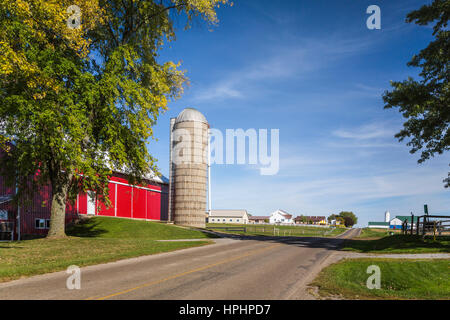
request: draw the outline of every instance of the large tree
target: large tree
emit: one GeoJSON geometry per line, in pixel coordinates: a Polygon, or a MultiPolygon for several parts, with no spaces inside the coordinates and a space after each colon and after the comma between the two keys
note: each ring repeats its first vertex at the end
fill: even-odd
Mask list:
{"type": "MultiPolygon", "coordinates": [[[[421,68],[420,80],[415,80],[410,77],[406,80],[401,82],[390,82],[394,90],[385,92],[383,96],[386,108],[397,107],[406,119],[402,129],[396,136],[401,142],[406,138],[411,138],[407,145],[411,147],[411,154],[421,150],[421,157],[417,162],[421,163],[437,154],[442,154],[450,149],[450,87],[449,83],[450,73],[449,69],[450,53],[450,32],[447,27],[450,15],[450,0],[434,0],[431,4],[425,5],[407,15],[407,23],[413,22],[419,25],[432,25],[434,40],[425,48],[412,58],[408,66],[421,68]]],[[[450,174],[444,181],[446,188],[450,186],[450,174]]]]}
{"type": "Polygon", "coordinates": [[[345,226],[347,227],[351,227],[356,224],[357,224],[358,219],[354,213],[350,211],[343,211],[339,213],[338,217],[340,217],[344,219],[345,226]]]}
{"type": "Polygon", "coordinates": [[[8,155],[2,158],[0,168],[11,183],[19,183],[20,197],[39,186],[48,184],[52,186],[50,237],[65,237],[65,203],[80,191],[94,190],[101,201],[108,203],[108,178],[113,168],[125,169],[131,182],[136,182],[152,168],[156,170],[153,157],[148,152],[146,144],[153,136],[152,128],[170,100],[179,97],[187,80],[177,62],[161,62],[158,53],[164,44],[175,39],[173,19],[181,15],[185,16],[186,26],[197,16],[212,24],[217,22],[216,9],[219,4],[227,4],[229,0],[79,0],[76,4],[80,9],[81,17],[68,0],[0,0],[0,46],[2,53],[0,57],[0,146],[5,147],[5,139],[15,147],[8,149],[8,155]]]}

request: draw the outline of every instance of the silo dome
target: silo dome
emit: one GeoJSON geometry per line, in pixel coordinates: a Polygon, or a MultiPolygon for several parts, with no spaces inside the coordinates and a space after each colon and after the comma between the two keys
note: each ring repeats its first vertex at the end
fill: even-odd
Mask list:
{"type": "Polygon", "coordinates": [[[197,122],[208,123],[205,117],[202,113],[197,110],[193,108],[186,108],[178,115],[174,123],[178,123],[190,121],[197,122]]]}

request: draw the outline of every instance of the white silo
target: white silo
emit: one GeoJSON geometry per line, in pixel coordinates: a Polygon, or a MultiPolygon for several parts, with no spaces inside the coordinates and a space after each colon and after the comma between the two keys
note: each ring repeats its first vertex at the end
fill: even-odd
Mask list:
{"type": "Polygon", "coordinates": [[[387,211],[385,213],[385,222],[390,222],[390,213],[391,212],[387,211]]]}
{"type": "Polygon", "coordinates": [[[171,153],[170,158],[171,162],[170,175],[169,216],[174,223],[179,225],[204,228],[206,217],[206,204],[208,135],[209,124],[203,114],[197,110],[192,108],[186,108],[179,114],[177,118],[171,120],[171,153]]]}

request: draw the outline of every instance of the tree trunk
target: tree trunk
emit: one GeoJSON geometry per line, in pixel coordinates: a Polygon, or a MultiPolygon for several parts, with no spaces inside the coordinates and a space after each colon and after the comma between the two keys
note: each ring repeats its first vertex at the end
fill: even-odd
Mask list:
{"type": "Polygon", "coordinates": [[[65,228],[65,213],[67,197],[68,192],[72,175],[64,172],[60,172],[57,177],[51,180],[52,192],[51,213],[50,228],[48,233],[47,238],[61,238],[66,237],[65,228]]]}

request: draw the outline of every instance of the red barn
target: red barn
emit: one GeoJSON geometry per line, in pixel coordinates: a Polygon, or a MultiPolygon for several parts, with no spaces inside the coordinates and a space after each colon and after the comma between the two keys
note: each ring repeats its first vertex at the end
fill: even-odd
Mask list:
{"type": "MultiPolygon", "coordinates": [[[[82,193],[78,194],[74,205],[68,203],[66,207],[66,224],[77,218],[79,214],[128,218],[136,219],[161,221],[168,220],[168,181],[165,177],[160,178],[156,176],[144,177],[144,185],[130,185],[125,175],[116,171],[109,179],[109,198],[112,205],[108,208],[99,202],[94,192],[82,193]]],[[[0,176],[0,240],[10,240],[12,236],[15,240],[20,235],[44,235],[48,232],[50,220],[51,197],[51,186],[45,186],[34,192],[33,198],[21,202],[19,208],[13,204],[12,199],[16,192],[15,188],[6,185],[4,178],[0,176]]]]}

